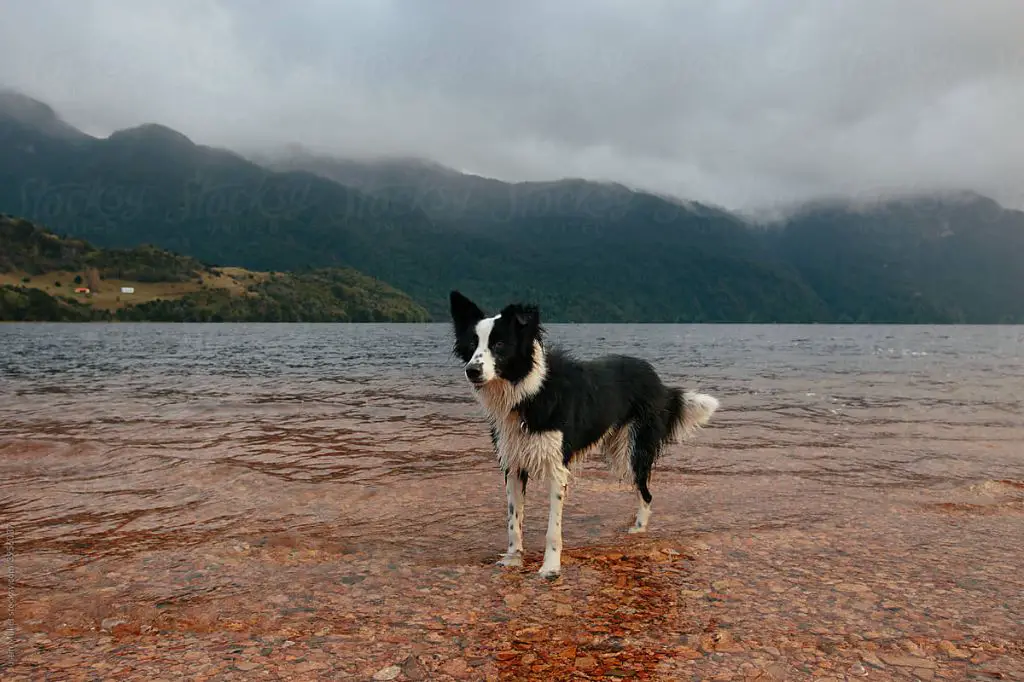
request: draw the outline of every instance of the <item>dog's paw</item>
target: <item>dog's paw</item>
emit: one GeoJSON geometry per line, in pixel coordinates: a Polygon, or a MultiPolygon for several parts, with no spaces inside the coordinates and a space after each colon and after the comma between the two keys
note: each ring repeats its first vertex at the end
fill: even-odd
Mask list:
{"type": "Polygon", "coordinates": [[[647,526],[640,526],[634,525],[629,528],[627,532],[630,534],[647,533],[647,526]]]}
{"type": "Polygon", "coordinates": [[[496,563],[497,566],[506,567],[522,567],[523,563],[522,556],[521,554],[504,554],[496,563]]]}
{"type": "Polygon", "coordinates": [[[549,580],[554,580],[560,576],[560,566],[548,567],[550,566],[542,566],[538,573],[539,577],[549,580]]]}

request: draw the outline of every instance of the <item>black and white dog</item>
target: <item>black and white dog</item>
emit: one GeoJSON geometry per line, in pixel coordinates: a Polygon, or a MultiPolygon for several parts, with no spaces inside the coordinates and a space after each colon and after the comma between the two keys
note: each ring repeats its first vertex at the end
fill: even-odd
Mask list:
{"type": "Polygon", "coordinates": [[[508,550],[497,563],[504,566],[522,566],[522,529],[526,486],[529,478],[548,479],[550,504],[544,560],[539,574],[550,579],[560,574],[562,541],[561,524],[563,504],[571,467],[593,452],[604,451],[610,469],[622,479],[632,479],[641,499],[632,533],[647,530],[652,497],[647,485],[652,467],[665,445],[677,441],[707,423],[719,405],[715,397],[665,386],[648,361],[626,356],[609,356],[581,362],[568,354],[545,346],[537,307],[513,303],[491,317],[458,291],[450,292],[450,308],[455,334],[453,353],[465,363],[465,373],[490,421],[492,439],[505,479],[508,507],[508,550]]]}

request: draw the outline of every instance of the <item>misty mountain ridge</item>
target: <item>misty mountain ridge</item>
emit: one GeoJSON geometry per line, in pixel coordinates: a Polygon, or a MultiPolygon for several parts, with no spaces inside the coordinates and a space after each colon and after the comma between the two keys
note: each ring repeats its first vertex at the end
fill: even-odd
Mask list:
{"type": "Polygon", "coordinates": [[[14,122],[26,127],[30,127],[51,136],[71,140],[89,138],[90,136],[64,121],[51,106],[26,96],[16,91],[0,87],[0,121],[14,122]]]}
{"type": "Polygon", "coordinates": [[[245,157],[233,151],[199,145],[173,129],[151,122],[96,139],[66,125],[48,105],[9,95],[0,99],[0,209],[107,247],[151,243],[215,263],[226,262],[263,270],[350,266],[402,288],[438,318],[445,316],[447,290],[461,287],[492,309],[515,297],[538,301],[550,321],[697,322],[1024,322],[1024,215],[971,192],[942,192],[873,199],[829,199],[803,204],[756,230],[748,217],[716,207],[632,189],[622,184],[578,179],[513,183],[460,172],[429,160],[410,158],[345,159],[312,152],[300,146],[245,157]],[[78,196],[89,186],[95,196],[78,196]]]}
{"type": "MultiPolygon", "coordinates": [[[[826,210],[873,211],[883,206],[910,202],[916,205],[930,202],[959,203],[985,202],[993,210],[1007,210],[994,200],[971,190],[889,191],[866,197],[831,196],[785,206],[769,212],[770,218],[761,218],[758,213],[734,212],[727,208],[613,181],[568,177],[555,180],[510,182],[482,175],[460,171],[427,158],[401,155],[364,156],[341,156],[317,152],[308,146],[297,142],[270,150],[238,152],[224,148],[197,144],[186,135],[160,123],[148,122],[112,132],[106,139],[146,139],[169,144],[213,150],[274,170],[308,172],[372,194],[414,196],[417,191],[425,196],[440,191],[480,192],[486,194],[506,192],[514,199],[518,195],[525,205],[547,203],[556,209],[569,206],[585,192],[626,202],[638,195],[650,196],[694,212],[706,211],[730,214],[736,219],[753,224],[771,225],[814,212],[826,210]]],[[[13,90],[0,87],[0,122],[5,118],[47,134],[80,140],[97,139],[64,121],[50,105],[13,90]]],[[[447,216],[457,209],[435,209],[447,216]]]]}
{"type": "Polygon", "coordinates": [[[113,132],[106,140],[111,141],[127,140],[132,141],[147,141],[161,144],[174,145],[184,148],[194,148],[198,145],[185,135],[164,125],[153,123],[145,123],[140,125],[113,132]]]}
{"type": "Polygon", "coordinates": [[[415,204],[437,219],[485,220],[492,215],[501,218],[512,214],[527,215],[540,213],[582,216],[608,214],[623,208],[638,196],[650,196],[690,211],[726,211],[721,208],[628,186],[619,182],[574,178],[564,178],[557,180],[510,182],[456,170],[433,161],[412,157],[350,158],[318,153],[300,145],[292,145],[275,151],[252,154],[249,158],[262,165],[281,171],[304,170],[378,196],[394,198],[415,204]]]}

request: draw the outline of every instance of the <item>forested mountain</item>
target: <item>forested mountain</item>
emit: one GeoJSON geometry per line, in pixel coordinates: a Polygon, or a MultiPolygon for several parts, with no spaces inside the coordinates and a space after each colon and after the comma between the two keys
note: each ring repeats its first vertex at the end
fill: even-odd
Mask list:
{"type": "Polygon", "coordinates": [[[925,197],[880,203],[866,208],[833,203],[805,207],[777,226],[757,227],[724,210],[630,189],[621,185],[574,179],[555,182],[511,183],[470,175],[417,159],[359,160],[330,158],[295,149],[250,160],[229,151],[199,145],[160,124],[143,125],[99,140],[72,129],[44,104],[12,94],[0,100],[0,211],[19,214],[102,246],[126,247],[147,242],[213,263],[227,263],[264,271],[346,265],[398,286],[440,319],[446,314],[447,291],[458,287],[492,308],[516,297],[537,301],[550,321],[927,322],[1024,322],[1023,215],[977,196],[925,197]]]}
{"type": "Polygon", "coordinates": [[[794,266],[840,321],[1002,323],[1024,323],[1024,212],[1007,210],[992,200],[969,192],[891,200],[864,207],[841,203],[811,205],[793,216],[770,236],[780,257],[794,266]]]}

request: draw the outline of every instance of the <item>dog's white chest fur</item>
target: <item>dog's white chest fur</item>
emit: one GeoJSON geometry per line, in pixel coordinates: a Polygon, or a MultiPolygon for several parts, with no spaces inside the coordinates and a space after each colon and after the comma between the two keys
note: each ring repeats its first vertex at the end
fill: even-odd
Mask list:
{"type": "Polygon", "coordinates": [[[492,417],[492,423],[498,433],[497,454],[500,466],[507,471],[521,470],[527,472],[531,478],[544,479],[560,473],[564,470],[562,449],[563,435],[561,431],[530,432],[525,429],[518,413],[514,411],[500,417],[492,417]]]}

